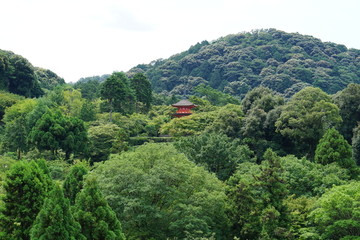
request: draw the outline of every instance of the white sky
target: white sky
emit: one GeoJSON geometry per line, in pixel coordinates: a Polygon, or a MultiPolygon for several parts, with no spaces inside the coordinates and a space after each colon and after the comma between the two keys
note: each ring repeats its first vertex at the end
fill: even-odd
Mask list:
{"type": "Polygon", "coordinates": [[[349,48],[360,48],[360,0],[212,0],[26,0],[0,0],[0,49],[9,50],[26,58],[35,66],[50,69],[69,82],[74,82],[83,77],[106,74],[115,71],[127,71],[138,64],[147,63],[160,58],[167,58],[174,54],[187,50],[190,46],[205,40],[211,41],[230,34],[264,28],[274,28],[288,32],[297,32],[319,38],[324,41],[329,41],[345,45],[349,48]]]}

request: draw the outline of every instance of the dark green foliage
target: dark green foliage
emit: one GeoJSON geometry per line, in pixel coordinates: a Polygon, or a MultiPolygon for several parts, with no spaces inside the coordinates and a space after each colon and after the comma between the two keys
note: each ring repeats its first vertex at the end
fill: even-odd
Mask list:
{"type": "Polygon", "coordinates": [[[5,239],[30,239],[30,229],[43,204],[45,197],[46,197],[50,187],[52,187],[50,179],[34,161],[29,162],[21,161],[13,165],[8,173],[4,184],[4,188],[6,192],[3,201],[5,206],[1,209],[0,222],[0,228],[5,234],[5,239]]]}
{"type": "Polygon", "coordinates": [[[49,110],[38,120],[30,133],[30,139],[33,144],[40,150],[51,150],[55,156],[60,148],[66,153],[65,159],[69,159],[71,153],[81,153],[85,150],[87,142],[87,133],[83,121],[76,118],[69,117],[65,117],[58,111],[53,111],[49,110]]]}
{"type": "Polygon", "coordinates": [[[341,116],[343,121],[340,127],[340,131],[347,141],[350,143],[351,139],[353,135],[353,129],[357,126],[357,122],[360,121],[360,109],[359,105],[360,99],[360,84],[349,84],[347,87],[333,96],[334,103],[339,107],[341,116]]]}
{"type": "Polygon", "coordinates": [[[59,76],[50,70],[36,67],[34,68],[35,72],[35,76],[36,76],[39,83],[39,86],[44,89],[51,90],[58,85],[64,85],[65,83],[64,79],[59,77],[59,76]]]}
{"type": "Polygon", "coordinates": [[[151,84],[144,74],[140,73],[137,73],[130,79],[131,83],[131,87],[135,92],[136,100],[144,105],[143,110],[141,111],[140,107],[137,103],[136,109],[137,107],[136,111],[145,112],[147,112],[150,110],[150,106],[152,101],[152,93],[151,84]]]}
{"type": "Polygon", "coordinates": [[[89,121],[94,121],[96,118],[95,106],[91,101],[87,100],[83,103],[80,113],[80,119],[86,122],[89,121]]]}
{"type": "Polygon", "coordinates": [[[101,98],[108,101],[109,105],[109,109],[110,115],[109,120],[112,121],[112,115],[113,110],[120,112],[127,113],[132,111],[136,97],[133,91],[130,87],[129,80],[123,72],[115,72],[103,82],[100,87],[100,92],[101,98]]]}
{"type": "Polygon", "coordinates": [[[208,170],[215,173],[220,180],[226,180],[235,172],[237,165],[241,162],[254,161],[253,157],[254,153],[245,145],[240,145],[239,140],[233,140],[225,135],[216,133],[208,133],[206,134],[198,135],[179,139],[175,144],[176,148],[187,156],[188,159],[201,166],[204,166],[208,170]]]}
{"type": "Polygon", "coordinates": [[[28,60],[19,55],[17,55],[11,52],[0,50],[0,90],[4,90],[27,97],[38,97],[44,94],[40,87],[35,74],[35,69],[28,60]]]}
{"type": "Polygon", "coordinates": [[[80,89],[83,98],[90,100],[93,100],[99,97],[100,97],[100,86],[101,82],[105,81],[110,75],[106,74],[106,75],[89,77],[85,78],[82,78],[72,86],[76,89],[80,89]]]}
{"type": "MultiPolygon", "coordinates": [[[[355,49],[348,49],[343,45],[327,42],[323,42],[316,38],[295,33],[288,33],[274,29],[266,29],[229,35],[207,44],[196,44],[196,51],[192,51],[193,47],[187,51],[174,55],[168,59],[154,61],[149,64],[138,65],[130,71],[135,72],[140,69],[149,79],[156,92],[170,91],[185,83],[180,79],[185,78],[199,77],[214,89],[232,94],[236,96],[243,96],[248,90],[262,85],[289,97],[296,91],[310,85],[317,87],[328,93],[334,93],[344,88],[350,83],[360,83],[359,57],[360,51],[355,49]]],[[[191,83],[186,82],[184,87],[190,87],[191,83]]]]}
{"type": "Polygon", "coordinates": [[[52,240],[85,240],[86,238],[80,233],[81,229],[80,224],[74,220],[73,216],[70,210],[69,200],[65,198],[62,190],[59,185],[56,184],[53,190],[49,193],[49,197],[45,201],[31,229],[30,234],[30,239],[33,240],[41,239],[52,240]]]}
{"type": "Polygon", "coordinates": [[[72,167],[69,173],[65,179],[63,186],[64,190],[64,196],[69,199],[71,205],[74,205],[76,196],[83,188],[84,182],[84,176],[87,174],[88,170],[84,165],[85,164],[77,164],[72,167]]]}
{"type": "Polygon", "coordinates": [[[348,168],[349,169],[355,166],[355,162],[352,158],[352,151],[351,147],[340,133],[334,128],[331,128],[326,131],[324,135],[320,140],[315,152],[315,161],[324,165],[335,162],[340,166],[344,168],[348,168]]]}
{"type": "Polygon", "coordinates": [[[153,144],[149,143],[139,147],[133,152],[126,152],[119,155],[112,155],[112,158],[99,165],[93,172],[105,197],[121,221],[125,235],[130,239],[161,239],[174,238],[183,239],[187,237],[192,238],[209,237],[214,233],[216,239],[227,239],[228,229],[228,220],[225,214],[225,205],[226,199],[223,185],[214,175],[210,174],[201,167],[197,167],[182,154],[169,144],[153,144]]]}
{"type": "Polygon", "coordinates": [[[358,127],[354,129],[354,134],[352,140],[352,157],[354,161],[355,161],[358,166],[360,166],[360,128],[358,125],[358,127]]]}
{"type": "Polygon", "coordinates": [[[85,184],[84,188],[77,196],[75,205],[72,210],[75,220],[79,222],[81,226],[81,233],[85,236],[87,240],[125,240],[121,225],[117,218],[115,213],[110,207],[100,191],[97,182],[92,178],[88,178],[85,184]]]}

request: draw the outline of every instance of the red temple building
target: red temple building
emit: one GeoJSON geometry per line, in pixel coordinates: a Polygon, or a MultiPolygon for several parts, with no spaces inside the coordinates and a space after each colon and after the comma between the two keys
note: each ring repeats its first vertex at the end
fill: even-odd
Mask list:
{"type": "Polygon", "coordinates": [[[178,109],[174,115],[173,113],[173,116],[178,118],[180,117],[187,116],[192,114],[191,109],[197,106],[187,100],[182,100],[177,103],[173,104],[172,105],[172,106],[178,108],[178,109]]]}

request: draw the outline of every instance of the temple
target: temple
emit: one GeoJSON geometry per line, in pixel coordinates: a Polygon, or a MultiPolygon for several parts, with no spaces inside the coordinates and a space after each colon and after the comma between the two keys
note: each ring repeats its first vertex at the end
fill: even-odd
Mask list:
{"type": "Polygon", "coordinates": [[[173,113],[173,116],[179,118],[185,116],[191,115],[192,114],[191,109],[195,107],[196,107],[196,105],[187,100],[182,100],[174,104],[172,104],[172,106],[178,108],[178,109],[174,115],[173,113]]]}

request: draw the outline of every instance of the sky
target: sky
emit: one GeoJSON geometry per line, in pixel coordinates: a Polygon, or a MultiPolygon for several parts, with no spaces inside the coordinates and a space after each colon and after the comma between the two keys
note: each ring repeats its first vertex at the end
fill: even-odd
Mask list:
{"type": "Polygon", "coordinates": [[[11,51],[28,59],[34,66],[49,69],[69,82],[75,82],[83,77],[107,74],[117,71],[127,71],[134,66],[162,58],[164,59],[186,50],[192,45],[205,40],[212,41],[224,36],[252,30],[273,28],[292,33],[297,32],[301,34],[313,36],[322,40],[343,44],[349,48],[360,49],[360,0],[200,0],[13,0],[0,0],[0,49],[11,51]]]}

